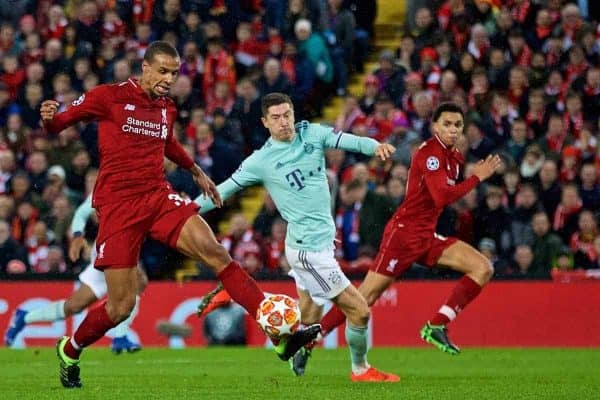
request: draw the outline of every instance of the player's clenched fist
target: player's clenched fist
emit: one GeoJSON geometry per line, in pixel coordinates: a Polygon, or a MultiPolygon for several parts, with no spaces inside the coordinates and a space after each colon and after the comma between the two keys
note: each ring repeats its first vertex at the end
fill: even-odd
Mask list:
{"type": "Polygon", "coordinates": [[[46,100],[41,104],[40,113],[42,121],[42,122],[51,121],[54,117],[58,110],[59,104],[57,101],[51,100],[46,100]]]}
{"type": "Polygon", "coordinates": [[[478,162],[473,169],[473,174],[477,176],[481,182],[491,177],[501,166],[502,162],[501,158],[497,155],[489,155],[487,158],[478,162]]]}
{"type": "Polygon", "coordinates": [[[385,161],[390,158],[393,153],[395,152],[395,147],[390,144],[384,143],[382,143],[377,146],[375,150],[375,155],[379,157],[382,161],[385,161]]]}

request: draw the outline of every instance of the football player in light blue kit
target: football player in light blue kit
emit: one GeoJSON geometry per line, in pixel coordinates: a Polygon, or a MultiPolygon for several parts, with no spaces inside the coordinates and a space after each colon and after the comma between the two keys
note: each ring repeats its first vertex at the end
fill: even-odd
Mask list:
{"type": "MultiPolygon", "coordinates": [[[[324,302],[331,299],[347,316],[345,336],[351,352],[352,366],[351,380],[356,381],[399,381],[399,376],[382,372],[370,366],[367,361],[367,328],[370,312],[365,300],[344,274],[334,256],[334,245],[335,227],[330,208],[330,193],[327,179],[324,153],[327,148],[340,149],[378,156],[384,161],[396,150],[390,144],[381,144],[375,140],[341,132],[334,133],[332,128],[303,121],[295,125],[292,102],[287,95],[280,93],[270,93],[262,99],[262,122],[272,135],[261,148],[245,159],[238,170],[228,179],[217,187],[222,199],[227,199],[237,192],[251,185],[263,184],[270,194],[283,217],[288,223],[285,252],[297,285],[303,324],[311,324],[319,321],[324,302]]],[[[215,207],[210,199],[200,196],[194,201],[202,207],[201,212],[209,211],[215,207]]],[[[310,351],[302,348],[299,353],[305,364],[310,351]]],[[[297,375],[303,374],[303,368],[293,368],[297,375]]]]}

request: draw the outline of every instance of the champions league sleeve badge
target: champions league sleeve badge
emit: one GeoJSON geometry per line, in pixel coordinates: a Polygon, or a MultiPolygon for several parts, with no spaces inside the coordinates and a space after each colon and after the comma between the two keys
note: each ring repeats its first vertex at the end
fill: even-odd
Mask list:
{"type": "Polygon", "coordinates": [[[438,158],[434,156],[431,156],[427,158],[426,163],[427,170],[434,171],[439,169],[439,162],[438,158]]]}

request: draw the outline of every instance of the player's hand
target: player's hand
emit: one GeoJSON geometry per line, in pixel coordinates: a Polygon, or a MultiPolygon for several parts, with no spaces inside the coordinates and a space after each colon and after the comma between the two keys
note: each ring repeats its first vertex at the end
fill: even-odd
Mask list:
{"type": "Polygon", "coordinates": [[[191,170],[194,180],[201,189],[204,196],[208,196],[212,201],[216,207],[220,208],[223,204],[223,202],[215,184],[204,172],[201,168],[196,165],[191,170]]]}
{"type": "Polygon", "coordinates": [[[385,161],[391,157],[391,156],[395,151],[396,150],[394,146],[390,144],[385,143],[381,143],[376,147],[375,151],[375,155],[381,159],[383,161],[385,161]]]}
{"type": "Polygon", "coordinates": [[[490,155],[485,159],[479,161],[473,168],[473,175],[476,175],[481,182],[489,178],[502,166],[502,162],[501,158],[497,155],[490,155]]]}
{"type": "Polygon", "coordinates": [[[76,262],[79,259],[80,255],[86,244],[85,238],[82,236],[77,236],[72,239],[70,244],[69,251],[69,257],[72,262],[76,262]]]}
{"type": "Polygon", "coordinates": [[[43,123],[44,122],[51,121],[54,117],[58,110],[59,104],[57,101],[51,100],[47,100],[41,103],[40,114],[43,123]]]}

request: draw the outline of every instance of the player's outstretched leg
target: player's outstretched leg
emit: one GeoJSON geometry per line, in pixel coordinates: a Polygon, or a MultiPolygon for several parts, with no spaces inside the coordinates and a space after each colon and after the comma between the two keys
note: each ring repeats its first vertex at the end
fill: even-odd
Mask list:
{"type": "Polygon", "coordinates": [[[218,308],[223,307],[231,303],[232,300],[231,297],[225,289],[220,281],[219,284],[212,290],[203,296],[202,300],[198,306],[197,311],[197,316],[200,318],[204,317],[214,310],[218,308]]]}
{"type": "Polygon", "coordinates": [[[140,297],[136,295],[136,303],[129,317],[114,328],[114,337],[111,346],[111,351],[115,354],[121,354],[122,352],[133,353],[138,351],[142,348],[140,344],[133,341],[128,337],[129,329],[138,312],[140,297]]]}
{"type": "Polygon", "coordinates": [[[69,337],[65,336],[57,341],[56,347],[56,351],[59,362],[59,377],[62,385],[66,388],[81,388],[82,384],[80,378],[79,359],[72,358],[65,354],[65,346],[70,339],[69,337]]]}
{"type": "Polygon", "coordinates": [[[18,308],[12,316],[11,323],[4,336],[5,345],[10,346],[12,345],[17,335],[24,329],[26,325],[37,322],[42,322],[63,320],[65,317],[65,313],[64,308],[65,300],[59,300],[37,309],[26,311],[18,308]]]}
{"type": "Polygon", "coordinates": [[[299,351],[300,349],[316,340],[321,330],[320,324],[315,324],[302,328],[298,329],[294,334],[281,338],[278,344],[275,345],[275,351],[281,360],[287,361],[299,351]]]}

